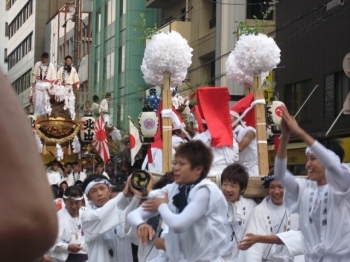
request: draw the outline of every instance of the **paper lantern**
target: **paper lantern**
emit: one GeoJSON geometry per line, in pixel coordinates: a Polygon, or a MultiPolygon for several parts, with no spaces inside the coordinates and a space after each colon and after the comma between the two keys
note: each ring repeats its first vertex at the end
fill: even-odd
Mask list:
{"type": "Polygon", "coordinates": [[[155,134],[156,135],[158,128],[158,118],[156,112],[152,111],[148,112],[141,112],[138,118],[140,126],[141,132],[144,138],[154,138],[155,134]]]}
{"type": "Polygon", "coordinates": [[[94,128],[95,118],[90,116],[85,116],[81,118],[81,123],[82,125],[80,133],[81,140],[84,142],[91,142],[93,141],[94,133],[94,128]]]}
{"type": "Polygon", "coordinates": [[[282,114],[282,105],[284,105],[284,103],[280,101],[273,101],[267,104],[267,122],[269,126],[278,126],[281,124],[282,114]]]}

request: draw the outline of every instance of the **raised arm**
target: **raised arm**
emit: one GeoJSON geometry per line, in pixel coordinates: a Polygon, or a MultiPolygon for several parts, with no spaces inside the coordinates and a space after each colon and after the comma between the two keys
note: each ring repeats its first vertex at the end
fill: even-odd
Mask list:
{"type": "Polygon", "coordinates": [[[326,178],[328,183],[337,191],[344,192],[348,191],[350,184],[350,172],[349,168],[342,164],[338,156],[333,152],[327,149],[318,142],[300,127],[293,117],[289,115],[288,111],[284,106],[282,110],[283,114],[283,118],[291,131],[304,141],[311,149],[313,153],[325,168],[326,170],[326,178]]]}
{"type": "Polygon", "coordinates": [[[180,214],[175,214],[170,210],[168,205],[164,203],[159,206],[158,210],[164,221],[170,229],[176,233],[181,233],[187,230],[191,226],[196,223],[199,219],[205,215],[208,210],[209,201],[209,197],[210,191],[206,188],[202,186],[196,193],[193,199],[185,208],[180,214]]]}
{"type": "Polygon", "coordinates": [[[0,90],[0,109],[3,115],[10,116],[7,120],[5,116],[0,124],[0,134],[1,132],[0,147],[4,150],[0,160],[0,164],[2,168],[0,198],[0,205],[3,211],[0,215],[0,256],[3,261],[33,261],[40,256],[53,245],[57,234],[57,218],[55,209],[53,203],[52,193],[49,186],[43,164],[34,141],[32,131],[28,125],[28,121],[17,98],[5,76],[0,71],[0,83],[2,83],[0,90]],[[20,253],[18,243],[27,243],[20,247],[20,253]]]}
{"type": "Polygon", "coordinates": [[[293,198],[292,201],[294,202],[298,200],[299,187],[297,182],[294,177],[287,169],[287,149],[290,136],[290,130],[287,125],[283,118],[281,122],[281,127],[282,135],[280,138],[280,142],[277,154],[275,160],[274,172],[276,179],[281,181],[282,184],[288,192],[293,192],[293,194],[288,195],[293,198]]]}
{"type": "Polygon", "coordinates": [[[120,211],[120,203],[125,203],[125,197],[123,193],[119,193],[117,197],[108,201],[103,207],[94,210],[90,209],[83,211],[81,216],[82,224],[84,229],[85,237],[85,242],[89,242],[104,233],[120,224],[119,209],[120,211]]]}

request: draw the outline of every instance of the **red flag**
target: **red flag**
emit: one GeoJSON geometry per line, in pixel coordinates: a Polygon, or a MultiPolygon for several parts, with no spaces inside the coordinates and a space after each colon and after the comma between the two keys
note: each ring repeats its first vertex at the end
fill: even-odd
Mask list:
{"type": "Polygon", "coordinates": [[[94,124],[94,137],[92,142],[93,146],[94,146],[104,162],[107,162],[110,158],[109,150],[107,142],[107,137],[106,132],[104,128],[104,121],[102,116],[100,116],[96,122],[94,124]]]}
{"type": "MultiPolygon", "coordinates": [[[[242,114],[251,104],[254,100],[254,94],[252,93],[245,96],[245,97],[236,102],[230,110],[234,111],[240,114],[242,114]]],[[[250,126],[255,128],[256,124],[255,121],[255,108],[252,108],[243,119],[246,123],[247,126],[250,126]]]]}
{"type": "Polygon", "coordinates": [[[200,134],[201,133],[205,131],[203,127],[203,125],[202,118],[203,118],[200,112],[198,105],[195,105],[193,108],[195,112],[197,122],[198,126],[198,130],[200,134]]]}
{"type": "Polygon", "coordinates": [[[232,147],[233,136],[230,117],[229,112],[229,104],[230,96],[227,87],[203,87],[197,89],[197,98],[199,111],[206,121],[209,130],[212,138],[211,143],[212,147],[228,146],[232,147]]]}

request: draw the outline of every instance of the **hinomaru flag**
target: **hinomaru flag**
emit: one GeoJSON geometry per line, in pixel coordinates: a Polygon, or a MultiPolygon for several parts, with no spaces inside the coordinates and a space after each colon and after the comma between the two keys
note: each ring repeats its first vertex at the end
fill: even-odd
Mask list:
{"type": "Polygon", "coordinates": [[[134,126],[133,122],[129,119],[129,133],[130,147],[131,161],[131,165],[133,166],[135,162],[135,157],[138,152],[142,146],[142,144],[140,140],[139,133],[138,129],[134,126]]]}

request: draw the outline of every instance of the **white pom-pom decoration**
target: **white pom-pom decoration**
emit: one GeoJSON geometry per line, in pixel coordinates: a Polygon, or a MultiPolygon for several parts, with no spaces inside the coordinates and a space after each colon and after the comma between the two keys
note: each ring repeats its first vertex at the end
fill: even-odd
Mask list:
{"type": "MultiPolygon", "coordinates": [[[[241,70],[238,67],[236,63],[236,59],[233,52],[231,52],[226,62],[227,78],[231,80],[235,83],[239,85],[247,87],[251,87],[253,82],[253,75],[254,75],[253,71],[250,71],[246,70],[245,73],[241,70]]],[[[263,72],[259,75],[261,75],[261,82],[260,84],[262,85],[266,77],[268,76],[269,72],[263,72]]]]}
{"type": "Polygon", "coordinates": [[[187,40],[182,37],[178,32],[174,31],[166,34],[164,33],[155,34],[148,43],[146,47],[141,67],[141,71],[143,72],[145,82],[152,85],[161,86],[163,85],[163,73],[167,71],[171,74],[170,86],[174,87],[182,83],[186,76],[188,68],[191,64],[192,53],[193,49],[188,45],[187,40]]]}
{"type": "Polygon", "coordinates": [[[249,74],[251,71],[254,74],[260,74],[271,70],[275,68],[280,61],[280,50],[274,40],[274,39],[267,36],[263,34],[254,35],[248,34],[250,35],[242,35],[238,41],[237,41],[235,49],[233,51],[235,59],[237,66],[244,74],[249,74]]]}

